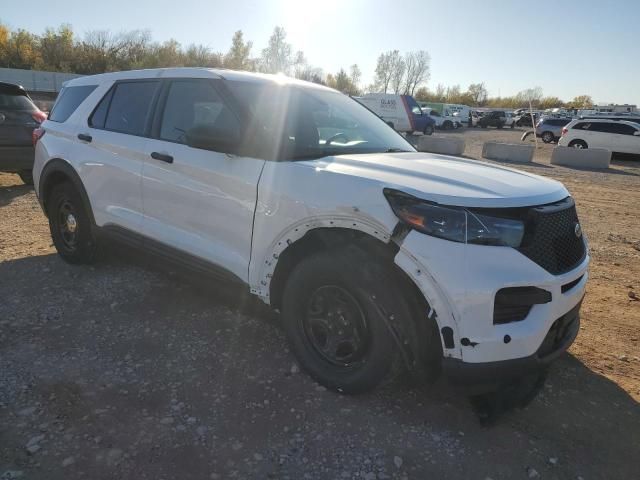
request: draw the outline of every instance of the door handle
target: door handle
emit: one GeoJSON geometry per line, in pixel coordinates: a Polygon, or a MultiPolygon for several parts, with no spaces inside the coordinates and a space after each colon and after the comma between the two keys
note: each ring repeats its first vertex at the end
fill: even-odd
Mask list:
{"type": "Polygon", "coordinates": [[[82,134],[82,133],[77,135],[77,138],[83,141],[90,143],[92,140],[92,136],[91,136],[87,134],[82,134]]]}
{"type": "Polygon", "coordinates": [[[170,155],[157,152],[152,152],[150,155],[153,159],[162,161],[168,163],[173,163],[173,156],[170,155]]]}

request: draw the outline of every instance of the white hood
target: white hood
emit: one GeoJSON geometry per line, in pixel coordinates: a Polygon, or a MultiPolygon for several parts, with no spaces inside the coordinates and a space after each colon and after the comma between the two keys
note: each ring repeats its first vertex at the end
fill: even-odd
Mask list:
{"type": "Polygon", "coordinates": [[[392,153],[344,155],[303,162],[317,169],[374,180],[384,187],[394,188],[423,199],[447,205],[496,208],[540,205],[560,200],[570,195],[565,187],[559,182],[525,172],[477,161],[427,153],[409,152],[407,153],[392,153]]]}

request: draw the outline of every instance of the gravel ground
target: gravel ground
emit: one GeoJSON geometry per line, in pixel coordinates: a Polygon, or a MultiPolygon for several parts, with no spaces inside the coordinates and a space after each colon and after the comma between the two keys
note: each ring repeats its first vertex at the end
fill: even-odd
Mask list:
{"type": "MultiPolygon", "coordinates": [[[[442,382],[429,387],[411,388],[399,382],[366,395],[347,397],[324,390],[299,370],[273,314],[254,301],[210,281],[159,268],[154,261],[118,251],[93,267],[73,267],[59,260],[51,245],[46,221],[30,188],[21,185],[17,176],[0,173],[0,479],[269,479],[518,479],[636,479],[640,445],[640,302],[631,298],[640,291],[640,231],[638,209],[640,202],[640,161],[619,160],[605,173],[549,166],[549,145],[536,152],[536,164],[524,169],[564,181],[576,199],[593,257],[592,275],[583,309],[583,327],[573,348],[554,365],[543,391],[527,408],[506,413],[491,427],[482,427],[466,399],[442,382]]],[[[465,135],[468,156],[478,158],[483,140],[518,141],[521,131],[471,130],[442,135],[465,135]]]]}

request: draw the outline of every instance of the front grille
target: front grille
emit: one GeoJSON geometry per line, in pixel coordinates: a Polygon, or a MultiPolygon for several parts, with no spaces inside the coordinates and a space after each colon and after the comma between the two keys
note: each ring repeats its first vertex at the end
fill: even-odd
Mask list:
{"type": "Polygon", "coordinates": [[[521,246],[518,250],[523,254],[549,272],[556,275],[570,271],[574,268],[585,258],[586,250],[583,235],[576,235],[576,228],[579,224],[574,201],[570,196],[562,201],[529,209],[526,216],[525,233],[521,246]]]}

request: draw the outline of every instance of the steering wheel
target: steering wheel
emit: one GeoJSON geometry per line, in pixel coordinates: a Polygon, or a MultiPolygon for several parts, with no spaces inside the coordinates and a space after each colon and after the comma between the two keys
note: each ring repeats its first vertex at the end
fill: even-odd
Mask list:
{"type": "Polygon", "coordinates": [[[344,138],[345,142],[349,142],[350,140],[346,135],[345,133],[341,132],[335,134],[329,138],[325,140],[325,145],[330,145],[331,143],[339,138],[344,138]]]}

